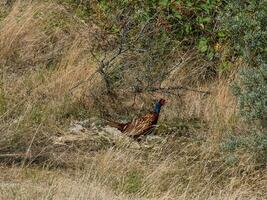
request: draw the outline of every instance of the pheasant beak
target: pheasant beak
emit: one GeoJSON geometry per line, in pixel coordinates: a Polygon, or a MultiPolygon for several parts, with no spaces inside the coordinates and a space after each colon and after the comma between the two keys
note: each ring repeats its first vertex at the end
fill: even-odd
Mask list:
{"type": "Polygon", "coordinates": [[[161,105],[165,105],[166,104],[166,100],[165,99],[161,99],[160,102],[161,105]]]}

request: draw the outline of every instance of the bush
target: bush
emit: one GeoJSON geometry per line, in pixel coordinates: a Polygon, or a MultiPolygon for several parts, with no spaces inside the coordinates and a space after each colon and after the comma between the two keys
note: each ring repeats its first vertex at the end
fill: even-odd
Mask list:
{"type": "Polygon", "coordinates": [[[227,40],[233,48],[233,55],[237,57],[241,56],[248,66],[248,67],[240,73],[240,81],[234,84],[234,93],[237,97],[240,112],[247,120],[252,121],[259,119],[260,120],[265,120],[267,113],[267,76],[266,53],[267,40],[266,21],[266,6],[263,0],[257,1],[242,1],[236,0],[226,6],[225,12],[221,19],[222,24],[222,32],[227,33],[227,40]]]}
{"type": "Polygon", "coordinates": [[[242,56],[247,63],[251,66],[258,66],[265,62],[266,60],[267,31],[266,30],[266,5],[263,0],[257,1],[241,1],[237,0],[228,4],[223,15],[221,19],[222,29],[221,31],[226,33],[227,39],[231,44],[235,52],[234,53],[242,56]]]}
{"type": "Polygon", "coordinates": [[[258,119],[262,121],[266,120],[267,114],[267,65],[264,65],[260,68],[252,69],[254,68],[243,70],[240,76],[240,82],[235,84],[233,88],[234,88],[234,95],[236,95],[238,100],[238,104],[240,112],[240,114],[250,121],[258,120],[258,119]]]}
{"type": "Polygon", "coordinates": [[[238,159],[238,154],[235,152],[241,151],[246,152],[252,155],[254,161],[257,166],[266,166],[267,162],[267,132],[265,131],[259,131],[253,130],[247,135],[246,136],[242,135],[232,135],[232,134],[222,142],[220,146],[223,151],[229,156],[225,158],[226,163],[233,163],[229,161],[237,161],[238,159]]]}

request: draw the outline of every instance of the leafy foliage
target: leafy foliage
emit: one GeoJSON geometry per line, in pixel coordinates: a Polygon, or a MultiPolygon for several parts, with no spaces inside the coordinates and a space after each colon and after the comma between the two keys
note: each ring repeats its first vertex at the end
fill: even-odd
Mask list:
{"type": "Polygon", "coordinates": [[[266,27],[267,23],[266,16],[266,1],[262,0],[256,1],[243,1],[235,0],[227,5],[225,11],[222,15],[221,22],[222,32],[226,33],[227,37],[226,37],[235,51],[236,54],[242,56],[250,66],[258,66],[265,62],[267,58],[266,56],[267,34],[266,27]]]}
{"type": "Polygon", "coordinates": [[[235,152],[240,151],[246,151],[251,154],[252,154],[257,164],[264,166],[267,164],[267,132],[253,130],[250,134],[246,136],[242,135],[230,135],[230,137],[226,138],[221,144],[221,148],[224,152],[228,153],[230,157],[229,158],[230,160],[226,159],[227,162],[233,159],[237,159],[238,155],[235,155],[235,152]]]}
{"type": "Polygon", "coordinates": [[[241,115],[245,117],[246,119],[251,120],[255,120],[259,119],[262,120],[266,120],[267,114],[267,65],[264,65],[260,68],[243,70],[243,71],[240,75],[240,82],[235,84],[234,87],[234,94],[236,95],[238,99],[238,103],[241,115]]]}
{"type": "Polygon", "coordinates": [[[126,14],[132,17],[133,22],[140,25],[145,23],[152,18],[155,20],[155,28],[162,30],[175,40],[182,41],[185,46],[194,46],[196,45],[200,52],[211,55],[213,52],[213,44],[215,44],[220,36],[217,32],[219,30],[216,25],[217,21],[216,17],[221,11],[225,3],[219,0],[209,1],[211,0],[203,1],[179,0],[180,1],[160,0],[143,1],[137,0],[124,0],[114,1],[104,0],[88,2],[89,1],[59,0],[59,2],[70,7],[75,10],[76,15],[82,19],[92,20],[99,26],[114,33],[119,33],[123,21],[126,22],[120,17],[126,14]]]}
{"type": "Polygon", "coordinates": [[[266,18],[266,2],[261,0],[259,1],[236,1],[229,3],[226,9],[226,13],[222,18],[224,32],[227,32],[229,42],[232,44],[236,56],[240,55],[247,63],[249,67],[240,73],[240,81],[234,85],[234,94],[237,96],[239,105],[240,112],[246,119],[251,120],[259,119],[262,120],[266,119],[267,113],[267,69],[266,60],[267,32],[266,27],[267,23],[266,18]]]}

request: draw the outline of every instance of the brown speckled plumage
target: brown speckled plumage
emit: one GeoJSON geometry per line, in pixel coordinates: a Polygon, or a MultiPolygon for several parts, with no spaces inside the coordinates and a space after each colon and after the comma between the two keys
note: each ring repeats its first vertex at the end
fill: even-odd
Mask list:
{"type": "Polygon", "coordinates": [[[160,111],[160,107],[164,105],[165,104],[165,100],[163,98],[156,103],[155,111],[150,112],[143,116],[139,118],[135,118],[131,121],[127,123],[119,123],[111,121],[108,124],[113,127],[117,128],[119,130],[123,133],[131,137],[136,138],[137,138],[143,135],[146,135],[152,132],[152,131],[156,126],[159,116],[160,111]]]}

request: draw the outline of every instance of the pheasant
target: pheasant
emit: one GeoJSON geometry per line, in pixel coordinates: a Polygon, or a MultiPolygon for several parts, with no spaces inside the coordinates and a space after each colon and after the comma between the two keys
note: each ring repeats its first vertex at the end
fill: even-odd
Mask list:
{"type": "Polygon", "coordinates": [[[161,99],[157,102],[156,102],[154,110],[139,118],[135,118],[131,121],[127,123],[121,123],[110,121],[109,121],[108,125],[116,128],[122,132],[123,133],[131,137],[136,138],[141,137],[139,136],[150,134],[155,127],[157,123],[159,116],[161,108],[165,103],[166,101],[163,99],[161,99]]]}

